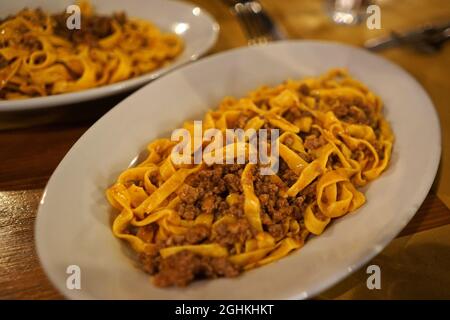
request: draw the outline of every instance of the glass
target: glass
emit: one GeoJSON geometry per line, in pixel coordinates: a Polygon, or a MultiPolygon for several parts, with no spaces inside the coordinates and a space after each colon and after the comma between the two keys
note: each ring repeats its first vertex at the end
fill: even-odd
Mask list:
{"type": "Polygon", "coordinates": [[[371,4],[371,0],[327,0],[326,2],[327,10],[331,18],[335,23],[339,24],[352,25],[359,24],[363,20],[366,15],[366,8],[371,4]]]}

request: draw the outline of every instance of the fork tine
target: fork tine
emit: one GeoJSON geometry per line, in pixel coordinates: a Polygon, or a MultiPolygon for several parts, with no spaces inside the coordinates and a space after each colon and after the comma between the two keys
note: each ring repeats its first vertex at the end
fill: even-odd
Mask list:
{"type": "Polygon", "coordinates": [[[248,19],[246,11],[244,7],[241,3],[239,3],[235,5],[234,9],[237,17],[239,21],[244,28],[244,30],[247,36],[250,40],[256,38],[258,35],[257,31],[255,31],[255,29],[250,19],[248,19]]]}
{"type": "Polygon", "coordinates": [[[249,41],[254,41],[254,40],[262,35],[260,31],[254,21],[253,17],[246,6],[246,5],[240,3],[235,6],[235,8],[238,14],[238,17],[246,30],[246,31],[248,35],[249,41]]]}
{"type": "Polygon", "coordinates": [[[234,13],[242,27],[248,40],[248,45],[259,44],[264,44],[271,41],[285,38],[276,27],[272,21],[263,10],[259,2],[255,0],[221,0],[231,6],[232,12],[234,13]]]}
{"type": "Polygon", "coordinates": [[[257,2],[251,1],[253,2],[247,2],[246,5],[247,11],[249,15],[249,17],[253,22],[256,28],[260,34],[268,35],[269,33],[269,29],[268,27],[263,20],[262,12],[262,8],[260,4],[257,2]]]}
{"type": "Polygon", "coordinates": [[[238,13],[238,17],[246,29],[249,38],[248,43],[249,45],[260,44],[264,44],[270,41],[269,36],[264,27],[263,21],[261,21],[261,16],[255,12],[249,7],[249,3],[245,4],[239,3],[235,8],[238,13]]]}

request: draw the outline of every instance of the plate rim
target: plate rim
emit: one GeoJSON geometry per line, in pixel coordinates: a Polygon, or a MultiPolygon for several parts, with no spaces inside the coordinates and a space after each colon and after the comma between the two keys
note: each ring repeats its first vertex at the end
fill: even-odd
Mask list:
{"type": "MultiPolygon", "coordinates": [[[[431,188],[439,167],[442,150],[442,132],[438,113],[432,100],[423,86],[407,71],[397,64],[381,56],[354,45],[335,41],[321,40],[284,40],[270,43],[264,46],[303,45],[329,45],[352,49],[373,57],[394,68],[401,73],[406,74],[414,84],[428,101],[431,108],[430,113],[436,125],[437,140],[433,145],[436,149],[430,162],[426,170],[430,172],[423,180],[422,184],[418,188],[416,202],[411,204],[405,212],[403,222],[400,228],[396,232],[392,231],[380,241],[373,244],[373,247],[364,254],[356,263],[352,265],[352,270],[345,270],[337,271],[325,281],[320,281],[317,286],[309,290],[306,297],[303,292],[295,295],[289,292],[279,293],[274,300],[280,300],[284,299],[289,300],[309,298],[313,297],[334,285],[359,269],[387,246],[403,229],[416,213],[428,194],[431,188]]],[[[35,237],[35,246],[39,261],[45,273],[52,284],[61,294],[70,299],[80,299],[93,298],[89,293],[81,292],[78,294],[74,294],[56,281],[56,277],[48,272],[49,267],[46,262],[42,258],[42,248],[39,244],[39,235],[45,230],[45,226],[40,226],[39,221],[39,217],[42,211],[43,200],[46,197],[49,186],[55,177],[63,162],[71,155],[73,151],[86,137],[97,123],[114,111],[119,105],[127,103],[126,100],[157,81],[161,81],[165,77],[161,77],[137,90],[121,101],[89,127],[77,141],[73,145],[60,162],[57,167],[53,172],[46,185],[39,203],[34,229],[35,237]]],[[[211,54],[205,57],[196,62],[184,65],[178,70],[183,70],[193,68],[198,64],[205,63],[210,60],[239,51],[244,51],[250,48],[245,46],[211,54]]],[[[151,297],[156,301],[158,298],[151,297]]]]}
{"type": "Polygon", "coordinates": [[[71,104],[89,101],[93,101],[97,99],[104,98],[125,92],[129,92],[141,87],[158,78],[187,64],[197,61],[205,55],[217,42],[220,31],[220,25],[214,17],[205,9],[197,5],[180,0],[168,0],[175,3],[181,7],[193,9],[197,7],[201,9],[200,15],[208,21],[211,31],[211,35],[207,42],[205,41],[203,48],[185,60],[180,60],[176,58],[171,63],[164,67],[156,69],[152,72],[114,83],[73,92],[51,95],[47,96],[13,100],[0,100],[0,113],[23,112],[44,109],[52,109],[56,107],[63,107],[71,104]]]}

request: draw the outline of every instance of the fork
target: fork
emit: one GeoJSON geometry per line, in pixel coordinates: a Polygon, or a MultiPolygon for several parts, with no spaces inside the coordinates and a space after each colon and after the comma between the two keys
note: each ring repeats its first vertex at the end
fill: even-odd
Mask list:
{"type": "Polygon", "coordinates": [[[248,41],[248,45],[260,45],[265,44],[271,41],[280,40],[286,38],[284,34],[276,25],[263,9],[261,5],[258,1],[250,0],[223,0],[226,4],[230,6],[233,13],[238,19],[245,32],[248,41]]]}

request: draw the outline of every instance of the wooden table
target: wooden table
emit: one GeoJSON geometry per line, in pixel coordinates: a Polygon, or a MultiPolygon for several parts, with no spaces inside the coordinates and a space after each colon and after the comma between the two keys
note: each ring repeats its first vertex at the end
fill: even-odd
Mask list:
{"type": "MultiPolygon", "coordinates": [[[[28,113],[0,116],[0,125],[3,129],[0,133],[0,299],[57,299],[64,298],[51,286],[40,265],[35,251],[33,230],[38,203],[46,183],[53,171],[73,144],[101,115],[125,96],[120,96],[89,103],[79,104],[63,110],[54,110],[43,113],[28,113]]],[[[416,0],[398,2],[385,0],[380,3],[382,10],[382,21],[387,26],[382,30],[371,33],[362,26],[354,27],[343,27],[332,24],[324,13],[322,1],[267,1],[261,1],[270,14],[281,23],[291,38],[331,39],[354,44],[361,44],[363,40],[382,33],[391,28],[412,26],[419,22],[433,21],[437,19],[450,18],[450,6],[448,1],[428,1],[426,9],[421,6],[422,1],[416,0]],[[411,15],[415,11],[421,11],[420,16],[411,15]]],[[[424,84],[433,85],[444,78],[446,83],[429,91],[435,103],[439,103],[441,108],[450,101],[450,89],[448,83],[450,48],[433,57],[418,57],[404,49],[395,49],[382,54],[404,66],[424,84]],[[434,69],[434,72],[424,73],[423,68],[434,69]]],[[[194,2],[210,12],[221,25],[221,32],[218,43],[211,52],[216,52],[247,44],[239,25],[226,7],[218,1],[196,0],[194,2]]],[[[441,226],[450,224],[450,211],[432,190],[416,215],[399,236],[406,236],[441,226]]],[[[448,143],[449,123],[443,123],[444,156],[447,160],[450,150],[448,143]]],[[[438,177],[448,178],[448,166],[442,166],[438,177]]],[[[448,116],[448,110],[443,112],[437,105],[442,118],[448,116]]],[[[437,181],[434,190],[438,190],[441,181],[437,181]]]]}

